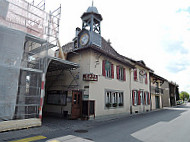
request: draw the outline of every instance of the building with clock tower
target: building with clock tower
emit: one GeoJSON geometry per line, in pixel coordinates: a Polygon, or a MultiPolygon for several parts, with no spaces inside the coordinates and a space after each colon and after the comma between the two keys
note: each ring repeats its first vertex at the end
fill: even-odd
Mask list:
{"type": "Polygon", "coordinates": [[[86,12],[83,13],[81,17],[82,21],[82,29],[76,27],[76,35],[73,41],[63,46],[62,48],[65,53],[67,53],[67,60],[77,63],[81,67],[71,72],[67,71],[61,72],[52,87],[48,91],[61,90],[58,92],[66,92],[66,95],[63,101],[66,105],[59,106],[61,108],[56,107],[56,109],[46,110],[56,112],[60,109],[72,119],[84,117],[88,118],[92,116],[112,115],[123,113],[127,114],[134,113],[145,112],[150,110],[150,103],[149,72],[152,71],[143,61],[139,62],[128,58],[119,54],[112,46],[109,40],[107,42],[101,35],[101,27],[102,15],[98,12],[97,8],[92,5],[92,6],[88,8],[86,12]]]}

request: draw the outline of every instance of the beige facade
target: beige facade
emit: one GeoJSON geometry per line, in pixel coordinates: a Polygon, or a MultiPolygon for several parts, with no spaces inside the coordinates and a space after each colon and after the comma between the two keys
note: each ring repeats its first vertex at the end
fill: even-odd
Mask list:
{"type": "Polygon", "coordinates": [[[165,79],[155,74],[151,73],[150,79],[151,83],[151,109],[153,110],[163,108],[163,97],[165,96],[164,91],[162,88],[163,82],[164,84],[165,79]]]}
{"type": "MultiPolygon", "coordinates": [[[[100,53],[98,53],[92,50],[84,50],[77,54],[72,54],[69,58],[70,61],[80,64],[80,68],[72,72],[73,75],[78,76],[78,79],[76,80],[78,84],[79,85],[74,88],[64,88],[60,86],[69,86],[69,84],[73,79],[70,73],[66,71],[64,71],[62,75],[60,77],[53,85],[49,90],[63,90],[68,91],[68,97],[72,98],[72,90],[81,90],[82,92],[83,100],[95,100],[95,115],[97,116],[114,114],[125,113],[129,114],[130,112],[130,68],[127,66],[115,60],[105,56],[99,56],[100,53]],[[123,106],[111,107],[107,108],[106,105],[106,91],[117,92],[122,92],[123,94],[123,106]],[[113,64],[114,70],[114,78],[109,78],[102,75],[102,64],[103,60],[108,60],[113,64]],[[125,68],[126,76],[126,81],[118,80],[116,77],[116,67],[117,65],[121,65],[125,68]],[[85,73],[91,73],[97,75],[98,75],[98,81],[83,81],[83,74],[87,74],[85,73]]],[[[60,113],[62,109],[62,111],[68,111],[68,114],[71,115],[71,111],[72,107],[71,102],[68,102],[66,106],[54,106],[45,104],[44,111],[58,113],[60,113]]]]}
{"type": "MultiPolygon", "coordinates": [[[[135,81],[134,76],[134,71],[135,70],[131,71],[131,90],[134,91],[132,90],[142,91],[141,95],[140,93],[141,99],[141,103],[136,105],[132,105],[132,113],[137,113],[141,112],[150,111],[150,104],[148,103],[143,102],[145,101],[144,93],[147,92],[149,93],[150,92],[149,89],[150,91],[149,85],[150,87],[149,82],[149,70],[138,65],[134,66],[136,67],[137,73],[137,78],[135,81]],[[147,73],[147,83],[145,83],[145,76],[141,76],[141,79],[140,76],[140,72],[143,71],[146,73],[147,73]]],[[[131,94],[132,95],[132,91],[131,94]]],[[[130,97],[132,98],[132,96],[130,97]]]]}

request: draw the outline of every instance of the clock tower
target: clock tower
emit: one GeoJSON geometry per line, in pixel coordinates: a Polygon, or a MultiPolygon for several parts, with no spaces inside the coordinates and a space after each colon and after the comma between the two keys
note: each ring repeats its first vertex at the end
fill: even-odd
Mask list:
{"type": "Polygon", "coordinates": [[[93,6],[93,2],[92,5],[92,6],[88,8],[86,12],[83,13],[81,17],[82,21],[82,30],[78,33],[77,38],[78,42],[78,47],[80,48],[85,47],[91,45],[95,45],[99,47],[101,47],[101,25],[102,17],[100,13],[99,15],[97,8],[93,6]]]}

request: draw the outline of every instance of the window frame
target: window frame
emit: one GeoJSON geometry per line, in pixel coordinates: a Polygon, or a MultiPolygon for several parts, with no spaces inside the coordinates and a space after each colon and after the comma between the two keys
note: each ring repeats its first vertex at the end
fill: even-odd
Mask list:
{"type": "Polygon", "coordinates": [[[105,90],[105,108],[119,108],[124,106],[124,93],[123,91],[109,90],[105,90]],[[108,98],[110,99],[108,102],[108,98]],[[109,97],[106,96],[109,95],[109,97]]]}

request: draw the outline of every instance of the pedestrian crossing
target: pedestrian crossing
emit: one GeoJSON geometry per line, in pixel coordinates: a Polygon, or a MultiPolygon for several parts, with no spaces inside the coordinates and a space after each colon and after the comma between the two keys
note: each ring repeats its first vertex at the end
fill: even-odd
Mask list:
{"type": "Polygon", "coordinates": [[[39,135],[41,136],[36,136],[22,139],[11,141],[8,142],[31,142],[39,140],[46,139],[48,137],[43,136],[39,135]]]}

